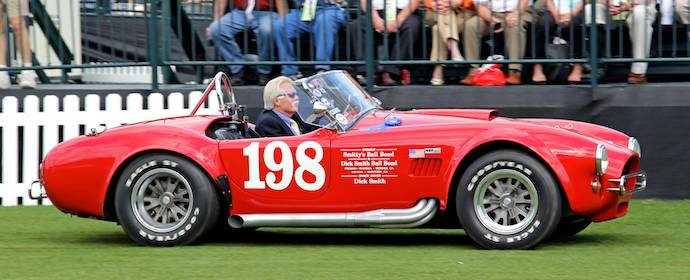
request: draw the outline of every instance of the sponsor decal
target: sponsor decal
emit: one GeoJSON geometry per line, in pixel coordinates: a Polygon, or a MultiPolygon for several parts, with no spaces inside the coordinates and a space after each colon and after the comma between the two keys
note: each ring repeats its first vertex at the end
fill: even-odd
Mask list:
{"type": "Polygon", "coordinates": [[[352,180],[352,183],[356,185],[383,185],[389,183],[391,179],[398,177],[398,169],[399,163],[395,156],[398,152],[397,148],[355,148],[351,149],[340,149],[342,159],[339,164],[342,169],[341,178],[348,180],[352,180]]]}
{"type": "Polygon", "coordinates": [[[342,125],[347,125],[348,123],[348,121],[346,117],[342,114],[339,113],[335,115],[336,120],[342,125]]]}
{"type": "Polygon", "coordinates": [[[489,240],[498,243],[511,243],[520,241],[525,239],[531,234],[538,228],[540,224],[540,220],[536,220],[532,225],[532,226],[525,231],[519,234],[514,236],[504,237],[498,236],[491,233],[487,233],[483,236],[489,240]]]}
{"type": "Polygon", "coordinates": [[[533,173],[529,168],[523,166],[522,164],[509,161],[498,161],[491,164],[486,165],[486,166],[478,171],[472,178],[467,188],[468,191],[472,191],[474,189],[475,185],[479,180],[479,178],[493,169],[500,167],[508,167],[518,169],[525,173],[525,174],[529,176],[533,173]]]}
{"type": "Polygon", "coordinates": [[[408,154],[409,158],[425,158],[427,154],[428,155],[434,155],[441,154],[441,148],[420,148],[416,149],[409,149],[409,150],[408,154]]]}
{"type": "MultiPolygon", "coordinates": [[[[157,163],[154,159],[154,161],[150,161],[145,163],[137,168],[135,170],[130,176],[126,182],[125,185],[128,189],[130,187],[136,177],[142,172],[148,168],[157,165],[157,163]]],[[[177,163],[175,163],[176,167],[177,163]]]]}
{"type": "Polygon", "coordinates": [[[187,224],[181,229],[176,231],[171,234],[166,234],[162,235],[154,233],[149,233],[140,228],[139,234],[143,237],[149,240],[154,241],[162,242],[169,241],[173,241],[181,237],[189,231],[193,226],[196,222],[198,218],[197,217],[200,212],[199,208],[195,208],[190,219],[188,224],[187,224]]]}
{"type": "Polygon", "coordinates": [[[298,165],[296,170],[293,161],[293,155],[288,144],[282,141],[273,141],[266,145],[263,152],[263,163],[269,170],[262,180],[260,172],[259,142],[253,142],[243,149],[243,155],[248,158],[249,175],[248,180],[244,182],[244,189],[265,189],[267,185],[270,189],[278,191],[286,189],[294,180],[298,187],[307,191],[316,191],[322,188],[325,182],[326,173],[324,168],[321,164],[324,155],[323,148],[318,142],[312,141],[306,141],[299,144],[294,155],[298,165]],[[305,171],[311,173],[316,178],[314,182],[307,182],[304,178],[305,171]],[[276,163],[275,153],[277,149],[280,154],[280,161],[276,163]],[[314,150],[314,157],[312,158],[307,155],[307,150],[314,150]],[[278,180],[278,172],[282,173],[280,180],[278,180]]]}

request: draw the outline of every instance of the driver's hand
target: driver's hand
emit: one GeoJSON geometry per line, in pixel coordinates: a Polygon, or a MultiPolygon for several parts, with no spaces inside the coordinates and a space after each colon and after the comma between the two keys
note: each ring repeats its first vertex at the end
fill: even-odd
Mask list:
{"type": "Polygon", "coordinates": [[[254,130],[255,130],[256,125],[252,123],[248,122],[246,123],[248,128],[254,130]]]}

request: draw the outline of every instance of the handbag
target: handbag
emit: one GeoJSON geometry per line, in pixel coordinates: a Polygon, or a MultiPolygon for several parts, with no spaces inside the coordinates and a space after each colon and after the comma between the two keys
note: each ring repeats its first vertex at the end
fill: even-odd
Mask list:
{"type": "MultiPolygon", "coordinates": [[[[570,50],[568,42],[564,40],[560,37],[561,29],[559,25],[557,32],[558,36],[555,37],[553,41],[545,46],[545,55],[546,59],[569,59],[569,50],[570,50]]],[[[544,68],[548,80],[558,82],[565,82],[571,70],[570,63],[548,63],[544,68]]]]}
{"type": "MultiPolygon", "coordinates": [[[[472,83],[478,86],[502,86],[506,84],[507,79],[504,73],[501,69],[502,64],[489,63],[487,64],[483,64],[474,75],[472,83]]],[[[503,56],[499,55],[494,55],[487,58],[488,61],[497,60],[503,60],[503,56]]]]}

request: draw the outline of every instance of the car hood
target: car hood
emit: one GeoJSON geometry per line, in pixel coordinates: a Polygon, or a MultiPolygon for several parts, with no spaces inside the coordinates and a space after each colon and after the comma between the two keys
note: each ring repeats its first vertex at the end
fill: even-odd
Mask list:
{"type": "Polygon", "coordinates": [[[465,124],[495,126],[503,126],[507,125],[513,127],[554,129],[577,135],[591,140],[594,142],[603,142],[620,146],[627,147],[629,136],[616,130],[596,124],[570,120],[556,119],[545,119],[513,118],[499,117],[499,113],[497,110],[485,109],[424,109],[392,113],[386,110],[380,110],[362,119],[357,125],[355,129],[366,129],[370,130],[380,126],[384,126],[384,119],[389,118],[396,117],[400,119],[402,126],[439,126],[465,124]]]}

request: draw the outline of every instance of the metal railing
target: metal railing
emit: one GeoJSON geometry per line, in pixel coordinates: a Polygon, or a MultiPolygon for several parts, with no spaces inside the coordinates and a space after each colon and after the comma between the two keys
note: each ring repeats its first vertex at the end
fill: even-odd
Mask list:
{"type": "MultiPolygon", "coordinates": [[[[434,27],[428,25],[426,19],[439,19],[439,6],[444,0],[422,2],[408,19],[418,21],[415,37],[405,46],[400,46],[404,36],[397,32],[375,30],[376,24],[366,11],[377,9],[385,27],[391,22],[392,17],[386,15],[385,5],[401,3],[405,0],[359,1],[322,0],[319,4],[337,5],[338,12],[346,14],[346,20],[337,23],[331,36],[316,35],[318,28],[313,32],[306,32],[298,39],[289,38],[288,43],[294,45],[295,61],[281,60],[280,50],[276,45],[276,35],[269,36],[270,51],[266,58],[256,60],[259,44],[252,28],[245,28],[233,34],[241,52],[241,60],[227,61],[207,34],[206,29],[214,20],[214,7],[221,1],[201,0],[154,0],[150,1],[72,0],[63,1],[43,0],[30,0],[33,19],[27,21],[32,28],[32,51],[46,53],[38,59],[34,54],[33,67],[15,63],[4,69],[9,71],[58,69],[61,82],[67,82],[70,73],[76,69],[111,67],[146,66],[151,67],[151,87],[156,90],[160,83],[200,82],[215,70],[227,70],[231,66],[270,66],[273,75],[280,73],[280,67],[294,65],[305,71],[325,65],[335,68],[344,68],[362,73],[368,86],[373,86],[376,73],[391,66],[401,66],[428,81],[430,69],[437,65],[448,65],[457,77],[473,65],[487,63],[483,58],[495,54],[503,54],[507,59],[490,63],[524,65],[521,72],[529,73],[534,64],[583,64],[591,67],[589,84],[594,87],[598,85],[599,69],[624,63],[647,62],[651,65],[680,65],[666,73],[690,74],[680,66],[687,67],[690,57],[688,16],[678,17],[690,11],[674,11],[670,23],[661,21],[669,14],[660,15],[668,0],[662,0],[658,6],[655,1],[631,0],[636,3],[650,3],[649,8],[640,13],[637,7],[630,9],[627,16],[616,18],[611,10],[618,0],[600,1],[604,5],[591,5],[583,0],[568,0],[571,7],[582,5],[579,15],[583,22],[568,25],[570,49],[565,57],[550,60],[537,53],[538,44],[551,43],[551,36],[545,36],[547,42],[537,42],[541,32],[549,32],[538,18],[551,12],[539,6],[544,0],[537,0],[520,13],[518,22],[524,17],[533,17],[531,24],[526,25],[524,35],[518,36],[518,44],[525,44],[524,55],[510,55],[510,42],[503,33],[490,32],[503,27],[507,31],[508,22],[502,19],[503,26],[482,24],[469,26],[468,19],[457,35],[460,52],[467,58],[459,62],[451,58],[431,60],[432,46],[446,53],[446,46],[434,46],[433,37],[434,27]],[[468,58],[467,34],[483,33],[475,58],[468,58]],[[319,37],[327,37],[333,44],[333,53],[319,60],[319,37]],[[648,49],[643,56],[632,54],[634,40],[651,41],[648,49]],[[636,21],[642,21],[642,37],[629,38],[628,34],[636,21]],[[407,49],[405,57],[396,57],[394,48],[407,49]],[[468,32],[473,28],[490,28],[489,32],[468,32]],[[81,16],[75,23],[74,14],[75,7],[81,16]],[[159,79],[158,71],[162,71],[163,80],[159,79]],[[454,66],[462,66],[458,71],[454,66]]],[[[476,12],[482,4],[494,10],[506,0],[474,1],[476,12]]],[[[265,2],[260,0],[228,1],[230,14],[233,10],[248,14],[243,7],[232,8],[236,3],[243,5],[247,2],[265,2]]],[[[295,11],[301,1],[289,1],[290,11],[295,11]]],[[[304,28],[311,29],[320,23],[316,17],[304,28]]],[[[508,16],[507,13],[493,12],[496,17],[508,16]]],[[[279,0],[270,0],[271,11],[279,0]]],[[[43,73],[42,82],[51,82],[43,73]]],[[[318,5],[317,14],[326,7],[318,5]]],[[[419,0],[411,0],[409,6],[419,0]]],[[[402,13],[400,8],[392,12],[402,13]]],[[[326,21],[338,21],[335,17],[326,21]]]]}

